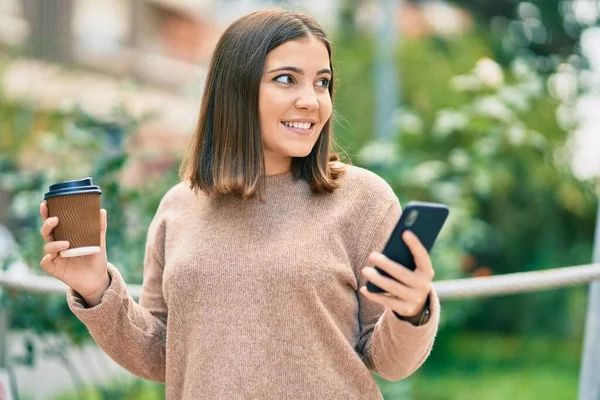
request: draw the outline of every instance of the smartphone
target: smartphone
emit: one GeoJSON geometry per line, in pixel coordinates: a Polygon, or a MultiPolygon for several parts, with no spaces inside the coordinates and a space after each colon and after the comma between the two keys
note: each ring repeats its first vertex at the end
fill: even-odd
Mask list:
{"type": "MultiPolygon", "coordinates": [[[[449,214],[449,210],[447,206],[443,204],[420,202],[409,202],[405,208],[399,220],[385,246],[382,253],[394,261],[414,271],[416,266],[413,256],[410,250],[403,240],[402,235],[405,230],[411,230],[419,239],[429,253],[449,214]]],[[[385,291],[369,281],[367,281],[367,288],[370,292],[385,293],[385,291]]],[[[391,278],[386,272],[375,266],[376,270],[384,276],[391,278]]]]}

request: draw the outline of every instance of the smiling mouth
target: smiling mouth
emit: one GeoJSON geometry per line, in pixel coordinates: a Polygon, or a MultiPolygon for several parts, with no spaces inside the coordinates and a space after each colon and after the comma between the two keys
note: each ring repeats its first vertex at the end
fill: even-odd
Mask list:
{"type": "Polygon", "coordinates": [[[301,123],[281,121],[281,124],[285,126],[286,127],[295,129],[301,131],[310,131],[316,125],[313,123],[308,122],[304,123],[301,123]]]}

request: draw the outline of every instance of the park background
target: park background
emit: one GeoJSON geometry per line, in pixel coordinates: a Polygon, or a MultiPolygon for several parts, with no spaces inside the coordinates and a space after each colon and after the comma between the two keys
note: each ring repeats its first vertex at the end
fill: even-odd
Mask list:
{"type": "MultiPolygon", "coordinates": [[[[600,1],[434,0],[411,1],[325,0],[271,1],[229,0],[2,0],[0,8],[0,266],[13,276],[43,275],[38,263],[43,254],[38,206],[50,183],[90,176],[103,188],[102,205],[109,212],[108,255],[129,283],[140,283],[146,230],[162,196],[177,180],[177,167],[195,123],[208,62],[214,44],[226,26],[244,13],[273,5],[313,14],[325,27],[334,43],[334,66],[336,75],[335,132],[340,146],[354,164],[376,171],[390,183],[404,205],[411,199],[449,204],[452,214],[432,253],[438,280],[539,270],[591,262],[600,168],[600,1]],[[384,97],[394,100],[381,105],[381,68],[386,57],[395,63],[384,97]],[[381,28],[390,3],[394,8],[393,42],[381,42],[381,28]],[[386,117],[377,112],[394,107],[386,117]]],[[[385,399],[443,400],[448,399],[576,399],[587,305],[586,286],[528,294],[445,302],[439,335],[430,358],[413,377],[394,383],[378,380],[385,399]]],[[[0,348],[0,380],[11,382],[18,399],[162,399],[163,386],[132,377],[114,364],[94,346],[84,326],[70,313],[63,297],[0,288],[0,348]]]]}

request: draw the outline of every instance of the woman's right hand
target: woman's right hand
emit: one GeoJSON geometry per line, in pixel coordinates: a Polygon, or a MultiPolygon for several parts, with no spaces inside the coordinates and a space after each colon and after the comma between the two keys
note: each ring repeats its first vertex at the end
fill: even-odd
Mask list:
{"type": "Polygon", "coordinates": [[[110,278],[107,271],[108,263],[106,249],[107,215],[104,209],[100,210],[101,244],[100,252],[89,255],[65,258],[60,256],[59,252],[69,248],[69,241],[54,241],[53,230],[59,222],[57,217],[48,218],[48,209],[45,201],[40,204],[40,213],[43,223],[40,233],[46,242],[45,249],[46,254],[41,260],[40,265],[47,272],[60,280],[80,294],[90,308],[101,302],[102,296],[110,284],[110,278]]]}

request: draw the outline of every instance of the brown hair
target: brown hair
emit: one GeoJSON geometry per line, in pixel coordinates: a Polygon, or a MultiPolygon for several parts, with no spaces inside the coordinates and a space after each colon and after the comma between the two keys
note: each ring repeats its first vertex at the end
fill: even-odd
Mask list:
{"type": "MultiPolygon", "coordinates": [[[[319,25],[311,16],[277,9],[253,12],[238,19],[227,28],[217,44],[210,63],[203,95],[198,123],[189,148],[180,167],[180,178],[188,183],[194,191],[201,190],[208,195],[233,193],[244,200],[257,196],[263,200],[265,173],[258,106],[259,90],[266,57],[269,52],[286,42],[312,35],[322,41],[327,48],[331,64],[332,45],[319,25]]],[[[310,154],[301,158],[292,158],[292,172],[295,178],[303,179],[310,183],[313,192],[331,192],[340,186],[335,180],[343,173],[343,164],[338,164],[339,155],[331,151],[334,141],[332,133],[332,118],[324,126],[310,154]]],[[[333,76],[328,89],[333,100],[333,76]]]]}

